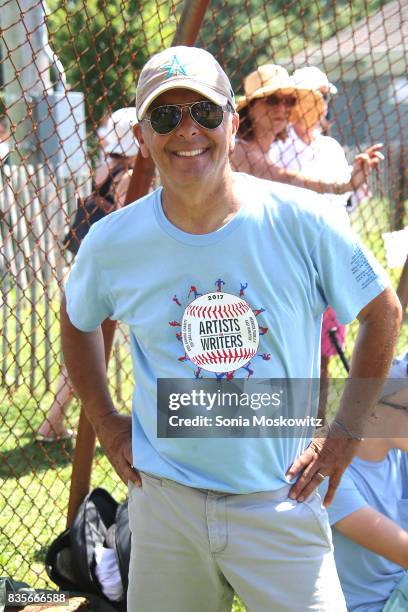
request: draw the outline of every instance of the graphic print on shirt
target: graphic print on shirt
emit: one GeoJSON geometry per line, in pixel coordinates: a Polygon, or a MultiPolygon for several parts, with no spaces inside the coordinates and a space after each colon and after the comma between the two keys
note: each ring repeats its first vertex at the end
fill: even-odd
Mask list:
{"type": "Polygon", "coordinates": [[[179,361],[194,369],[194,378],[202,378],[212,372],[219,379],[232,379],[238,370],[244,370],[248,379],[254,374],[255,357],[268,361],[272,358],[269,353],[258,352],[260,337],[268,332],[268,328],[258,324],[257,317],[265,312],[265,308],[251,308],[244,296],[249,283],[242,283],[236,288],[239,295],[228,292],[225,281],[219,278],[214,283],[216,290],[211,292],[195,285],[190,285],[184,293],[187,299],[183,300],[182,293],[173,294],[172,301],[178,308],[179,313],[168,324],[175,329],[175,336],[183,353],[177,357],[179,361]]]}

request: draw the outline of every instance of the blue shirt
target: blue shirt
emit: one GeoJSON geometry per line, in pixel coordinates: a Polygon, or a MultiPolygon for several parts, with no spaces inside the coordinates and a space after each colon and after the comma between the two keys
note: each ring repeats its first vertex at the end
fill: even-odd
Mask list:
{"type": "MultiPolygon", "coordinates": [[[[328,509],[330,524],[334,525],[357,510],[366,506],[370,506],[383,514],[405,529],[408,529],[408,454],[393,448],[382,462],[368,461],[355,457],[343,476],[333,502],[328,509]]],[[[333,533],[334,552],[337,569],[349,612],[381,612],[394,587],[407,573],[402,567],[366,549],[343,535],[334,528],[333,533]]]]}
{"type": "MultiPolygon", "coordinates": [[[[93,226],[82,244],[66,285],[67,311],[73,325],[84,332],[93,330],[107,317],[129,324],[135,382],[133,405],[133,461],[136,468],[192,486],[236,493],[278,489],[288,483],[284,473],[309,442],[308,438],[214,439],[170,439],[157,437],[156,390],[158,378],[193,378],[197,368],[186,358],[180,335],[180,325],[185,308],[196,296],[217,290],[243,297],[257,314],[260,336],[259,350],[247,365],[236,372],[234,377],[279,378],[319,378],[321,316],[329,302],[342,322],[352,321],[361,309],[388,285],[387,277],[371,254],[367,252],[351,229],[345,210],[332,204],[329,212],[320,196],[308,191],[239,174],[235,177],[242,206],[232,220],[214,232],[202,235],[189,234],[175,227],[164,215],[161,204],[161,188],[135,203],[108,216],[93,226]]],[[[212,377],[216,375],[202,370],[201,375],[212,377]]],[[[317,406],[311,406],[311,413],[316,414],[317,406]]]]}

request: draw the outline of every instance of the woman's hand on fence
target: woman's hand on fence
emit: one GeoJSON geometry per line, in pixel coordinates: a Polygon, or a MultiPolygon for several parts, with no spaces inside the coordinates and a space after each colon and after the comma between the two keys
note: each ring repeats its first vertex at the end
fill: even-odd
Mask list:
{"type": "Polygon", "coordinates": [[[123,415],[116,412],[108,415],[100,422],[95,426],[95,430],[102,447],[107,457],[120,477],[126,484],[131,481],[137,486],[141,486],[141,481],[139,473],[132,465],[132,432],[131,417],[123,415]]]}
{"type": "Polygon", "coordinates": [[[372,169],[377,167],[380,162],[384,160],[384,156],[380,150],[383,146],[383,143],[378,143],[367,148],[363,153],[356,155],[354,162],[350,183],[351,183],[351,188],[355,191],[365,184],[372,169]]]}

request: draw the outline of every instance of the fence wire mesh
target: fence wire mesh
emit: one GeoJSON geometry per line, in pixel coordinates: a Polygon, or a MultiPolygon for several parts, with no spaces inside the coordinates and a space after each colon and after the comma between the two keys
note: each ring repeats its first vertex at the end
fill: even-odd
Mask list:
{"type": "MultiPolygon", "coordinates": [[[[66,434],[77,428],[79,409],[61,364],[58,318],[62,287],[73,256],[62,244],[76,209],[78,198],[90,194],[97,166],[108,162],[103,147],[109,139],[109,117],[117,109],[134,106],[135,85],[140,68],[151,54],[171,45],[183,8],[182,0],[144,0],[138,3],[121,0],[47,0],[0,0],[0,281],[1,285],[0,392],[1,411],[0,420],[0,574],[7,574],[41,588],[50,583],[43,568],[46,548],[65,525],[75,440],[66,434]],[[65,421],[39,441],[37,431],[48,427],[46,418],[59,423],[63,412],[65,421]],[[59,434],[55,442],[45,439],[59,434]]],[[[401,270],[401,262],[393,263],[386,251],[384,233],[404,230],[408,184],[407,168],[408,150],[408,0],[364,0],[318,1],[214,0],[208,6],[196,44],[213,52],[230,77],[236,94],[244,94],[243,78],[262,64],[277,63],[291,72],[306,65],[320,67],[339,91],[330,98],[330,134],[343,145],[349,162],[369,145],[382,141],[385,160],[369,178],[369,195],[351,215],[352,225],[389,271],[396,287],[401,270]]],[[[125,329],[118,328],[109,367],[109,381],[120,409],[129,411],[132,387],[132,373],[125,329]]],[[[120,499],[127,493],[98,448],[93,465],[92,486],[102,485],[120,499]]],[[[334,358],[329,366],[332,378],[345,375],[340,359],[334,358]]],[[[353,347],[355,329],[351,325],[345,350],[348,357],[353,347]]],[[[399,348],[406,346],[407,334],[403,330],[399,348]]]]}

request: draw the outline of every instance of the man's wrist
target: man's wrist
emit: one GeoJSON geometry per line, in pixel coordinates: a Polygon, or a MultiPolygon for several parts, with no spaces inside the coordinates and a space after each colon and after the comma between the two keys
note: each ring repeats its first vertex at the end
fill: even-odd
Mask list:
{"type": "Polygon", "coordinates": [[[113,405],[110,405],[105,407],[99,402],[95,403],[94,401],[91,402],[84,402],[83,405],[84,410],[87,417],[90,422],[96,430],[102,429],[106,429],[109,425],[112,419],[119,415],[119,413],[113,405]]]}
{"type": "Polygon", "coordinates": [[[331,425],[336,427],[336,428],[342,432],[343,436],[356,441],[362,442],[364,439],[360,432],[351,431],[338,417],[335,417],[332,422],[331,425]]]}

